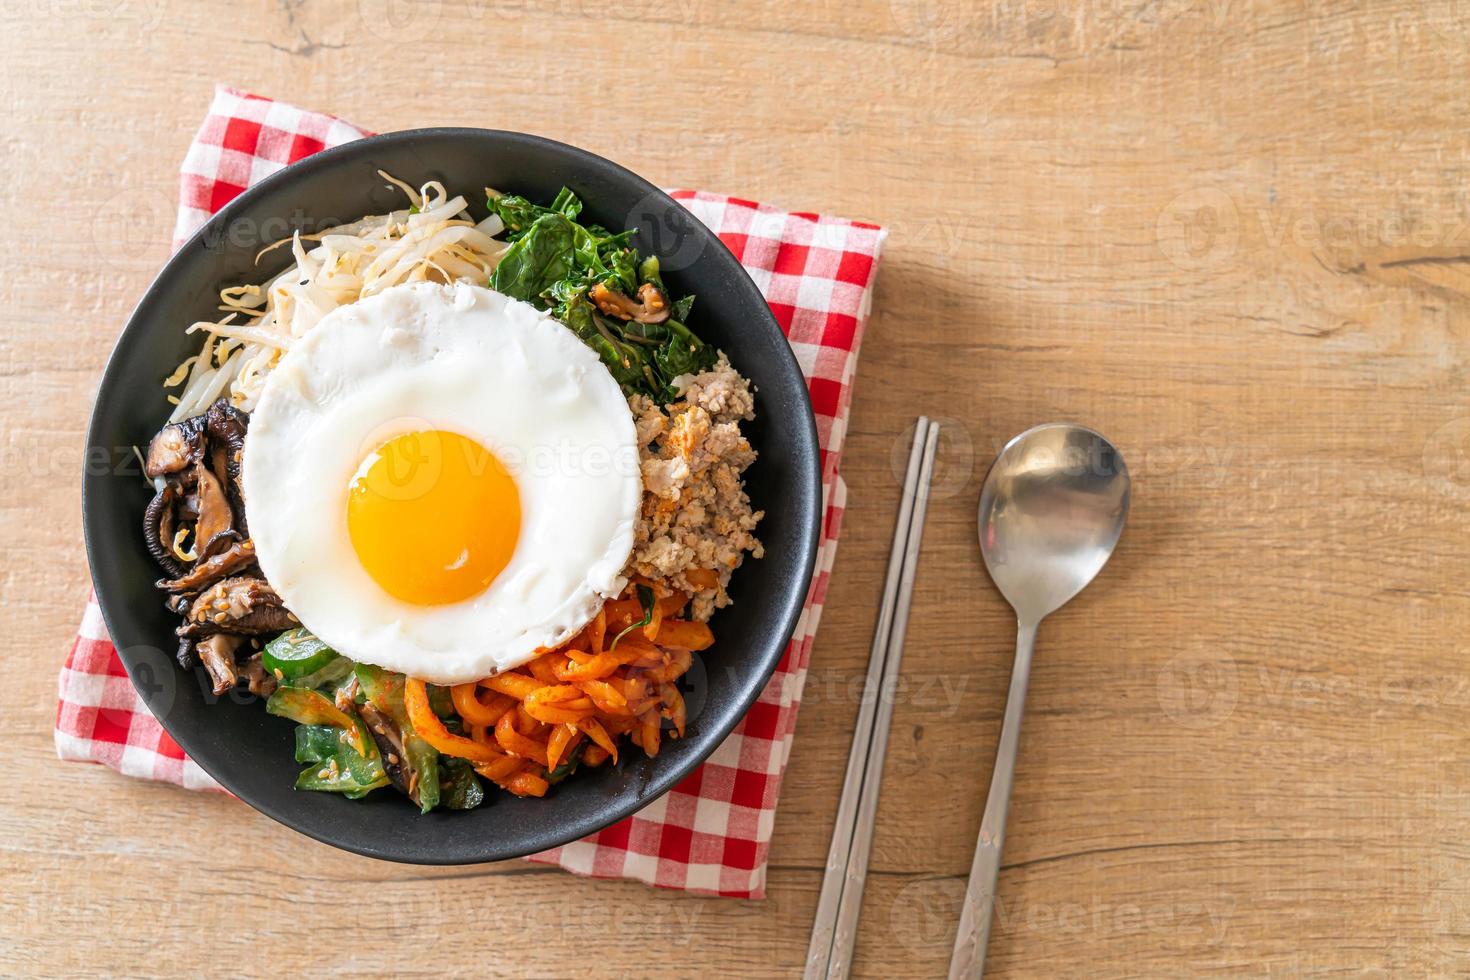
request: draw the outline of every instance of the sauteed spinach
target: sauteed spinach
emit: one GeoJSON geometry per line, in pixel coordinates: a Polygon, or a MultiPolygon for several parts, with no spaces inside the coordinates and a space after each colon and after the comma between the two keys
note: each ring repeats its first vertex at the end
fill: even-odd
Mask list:
{"type": "Polygon", "coordinates": [[[717,350],[701,341],[685,324],[695,297],[671,300],[664,285],[656,255],[642,260],[632,242],[637,229],[613,233],[598,225],[578,223],[583,203],[564,187],[549,206],[536,205],[520,195],[490,195],[487,207],[505,223],[511,245],[489,279],[490,288],[546,310],[573,330],[599,356],[627,394],[644,393],[662,405],[678,397],[672,381],[680,375],[708,369],[717,360],[717,350]]]}

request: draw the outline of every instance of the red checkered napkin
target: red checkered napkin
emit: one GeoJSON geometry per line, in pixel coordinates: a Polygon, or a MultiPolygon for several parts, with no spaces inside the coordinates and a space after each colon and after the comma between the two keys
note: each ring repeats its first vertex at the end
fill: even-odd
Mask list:
{"type": "MultiPolygon", "coordinates": [[[[790,645],[756,704],[724,743],[688,778],[630,818],[585,839],[530,857],[582,875],[632,878],[659,886],[743,898],[763,898],[767,856],[781,780],[788,758],[809,657],[832,566],[846,491],[838,472],[855,367],[877,264],[886,233],[878,226],[806,213],[790,213],[749,201],[702,192],[675,189],[671,194],[721,237],[761,289],[788,338],[809,384],[821,448],[825,512],[815,579],[790,645]]],[[[173,782],[194,790],[220,787],[181,751],[140,701],[108,637],[96,601],[89,601],[75,644],[60,674],[56,743],[61,759],[100,762],[130,776],[173,782]]],[[[370,134],[338,119],[220,86],[183,164],[176,244],[189,236],[212,214],[251,184],[310,153],[370,134]]]]}

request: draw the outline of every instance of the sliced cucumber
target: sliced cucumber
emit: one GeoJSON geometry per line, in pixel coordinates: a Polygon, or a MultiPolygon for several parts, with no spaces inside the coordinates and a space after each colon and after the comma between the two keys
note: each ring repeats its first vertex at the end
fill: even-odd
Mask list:
{"type": "Polygon", "coordinates": [[[305,628],[297,628],[281,634],[267,644],[262,653],[262,662],[266,669],[280,678],[290,680],[302,678],[320,671],[337,658],[338,654],[305,628]]]}
{"type": "Polygon", "coordinates": [[[350,715],[340,709],[324,696],[314,691],[282,685],[267,700],[266,709],[267,713],[292,720],[304,725],[330,725],[344,730],[359,754],[366,756],[369,739],[366,730],[354,713],[350,715]]]}
{"type": "Polygon", "coordinates": [[[295,678],[282,679],[281,683],[293,686],[319,690],[333,698],[341,682],[352,676],[354,663],[347,658],[339,655],[334,658],[323,667],[315,672],[295,678]]]}

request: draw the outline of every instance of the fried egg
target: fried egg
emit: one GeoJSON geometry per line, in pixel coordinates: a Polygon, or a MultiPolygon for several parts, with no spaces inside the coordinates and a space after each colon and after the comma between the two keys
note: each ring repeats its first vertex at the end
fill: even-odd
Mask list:
{"type": "Polygon", "coordinates": [[[242,479],[249,525],[262,571],[297,618],[331,647],[350,658],[441,684],[465,683],[511,668],[569,639],[622,587],[642,493],[634,423],[622,391],[600,360],[566,326],[529,305],[470,284],[405,284],[330,312],[285,353],[263,387],[245,442],[242,479]]]}

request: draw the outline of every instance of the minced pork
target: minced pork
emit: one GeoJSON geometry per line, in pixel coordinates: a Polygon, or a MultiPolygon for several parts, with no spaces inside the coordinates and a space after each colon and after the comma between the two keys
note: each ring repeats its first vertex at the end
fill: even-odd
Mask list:
{"type": "Polygon", "coordinates": [[[753,512],[743,486],[742,473],[757,456],[739,429],[739,422],[754,419],[754,402],[748,381],[736,372],[722,353],[712,370],[677,379],[681,399],[663,408],[641,393],[629,399],[636,425],[644,490],[641,517],[636,529],[634,548],[627,571],[692,594],[690,617],[703,621],[730,602],[725,587],[747,553],[760,559],[764,549],[753,533],[764,512],[753,512]],[[710,570],[716,580],[714,586],[687,578],[694,570],[710,570]]]}

